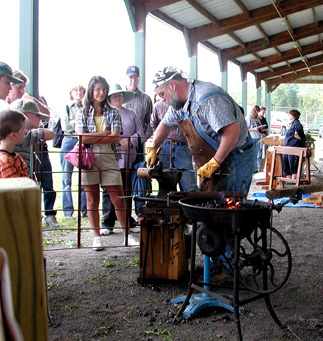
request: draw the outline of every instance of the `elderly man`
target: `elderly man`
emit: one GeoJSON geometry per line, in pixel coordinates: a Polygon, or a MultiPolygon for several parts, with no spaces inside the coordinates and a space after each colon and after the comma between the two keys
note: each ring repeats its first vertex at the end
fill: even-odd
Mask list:
{"type": "Polygon", "coordinates": [[[10,66],[3,62],[0,62],[0,100],[5,100],[8,94],[11,89],[11,83],[14,84],[21,84],[24,82],[21,79],[14,77],[12,70],[10,66]]]}
{"type": "Polygon", "coordinates": [[[254,147],[246,125],[244,117],[239,107],[229,95],[221,88],[213,84],[194,80],[181,70],[174,67],[166,67],[155,75],[153,82],[157,94],[172,106],[173,110],[168,111],[155,132],[152,146],[147,148],[147,164],[155,164],[157,157],[157,150],[169,133],[171,128],[179,125],[187,139],[191,153],[196,164],[199,168],[197,174],[201,177],[200,190],[214,191],[218,190],[235,191],[242,191],[247,194],[250,187],[253,173],[254,155],[254,147]]]}
{"type": "Polygon", "coordinates": [[[144,129],[144,137],[142,137],[141,142],[143,143],[152,135],[153,131],[150,125],[150,118],[152,111],[153,106],[151,98],[145,93],[139,90],[138,87],[140,76],[139,68],[136,66],[129,66],[126,71],[126,90],[130,91],[135,93],[135,96],[128,102],[124,104],[125,108],[134,110],[139,118],[144,129]]]}

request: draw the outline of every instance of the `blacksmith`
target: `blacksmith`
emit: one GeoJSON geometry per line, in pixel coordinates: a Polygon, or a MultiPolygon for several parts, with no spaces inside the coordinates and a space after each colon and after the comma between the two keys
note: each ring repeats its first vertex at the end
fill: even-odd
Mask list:
{"type": "Polygon", "coordinates": [[[254,146],[240,108],[228,94],[221,88],[211,83],[194,80],[187,74],[175,67],[164,67],[162,71],[157,72],[153,80],[155,87],[155,92],[175,109],[169,111],[156,129],[152,145],[147,148],[147,165],[155,164],[157,157],[156,151],[168,135],[171,128],[178,125],[183,131],[187,139],[191,153],[198,168],[197,174],[201,177],[200,190],[205,191],[241,191],[247,194],[251,184],[255,159],[254,146]]]}

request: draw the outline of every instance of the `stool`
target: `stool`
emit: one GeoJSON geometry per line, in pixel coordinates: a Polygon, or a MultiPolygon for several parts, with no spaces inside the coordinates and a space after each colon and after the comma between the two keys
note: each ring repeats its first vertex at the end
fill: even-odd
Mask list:
{"type": "Polygon", "coordinates": [[[284,183],[287,182],[291,183],[295,183],[295,186],[299,186],[301,184],[311,184],[310,175],[310,153],[308,152],[308,148],[295,147],[279,146],[275,146],[272,155],[272,161],[270,173],[269,187],[269,191],[274,187],[273,184],[276,179],[277,183],[277,188],[284,188],[284,183]],[[282,154],[289,155],[294,155],[299,157],[296,179],[292,179],[283,177],[282,164],[282,154]],[[306,170],[306,174],[305,179],[301,179],[302,171],[302,167],[305,159],[306,170]]]}

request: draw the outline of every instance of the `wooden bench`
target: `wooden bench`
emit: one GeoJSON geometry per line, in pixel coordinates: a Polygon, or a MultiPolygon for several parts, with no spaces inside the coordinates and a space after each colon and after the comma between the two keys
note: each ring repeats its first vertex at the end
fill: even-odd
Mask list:
{"type": "Polygon", "coordinates": [[[284,188],[285,182],[294,183],[296,187],[302,184],[311,184],[310,175],[310,153],[308,152],[308,148],[280,146],[277,146],[273,148],[271,163],[271,168],[269,172],[269,182],[268,189],[270,190],[273,188],[284,188]],[[294,155],[299,157],[296,179],[292,179],[283,177],[282,156],[283,154],[288,155],[294,155]],[[305,180],[302,176],[302,170],[304,161],[305,161],[306,169],[305,180]]]}

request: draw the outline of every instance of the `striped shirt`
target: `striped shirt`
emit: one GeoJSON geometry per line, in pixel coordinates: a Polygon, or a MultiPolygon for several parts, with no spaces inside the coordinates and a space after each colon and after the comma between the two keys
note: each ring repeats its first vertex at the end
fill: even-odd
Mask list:
{"type": "Polygon", "coordinates": [[[29,177],[28,167],[26,163],[25,163],[20,155],[14,152],[10,153],[4,150],[0,150],[0,178],[8,178],[25,177],[29,177]]]}

